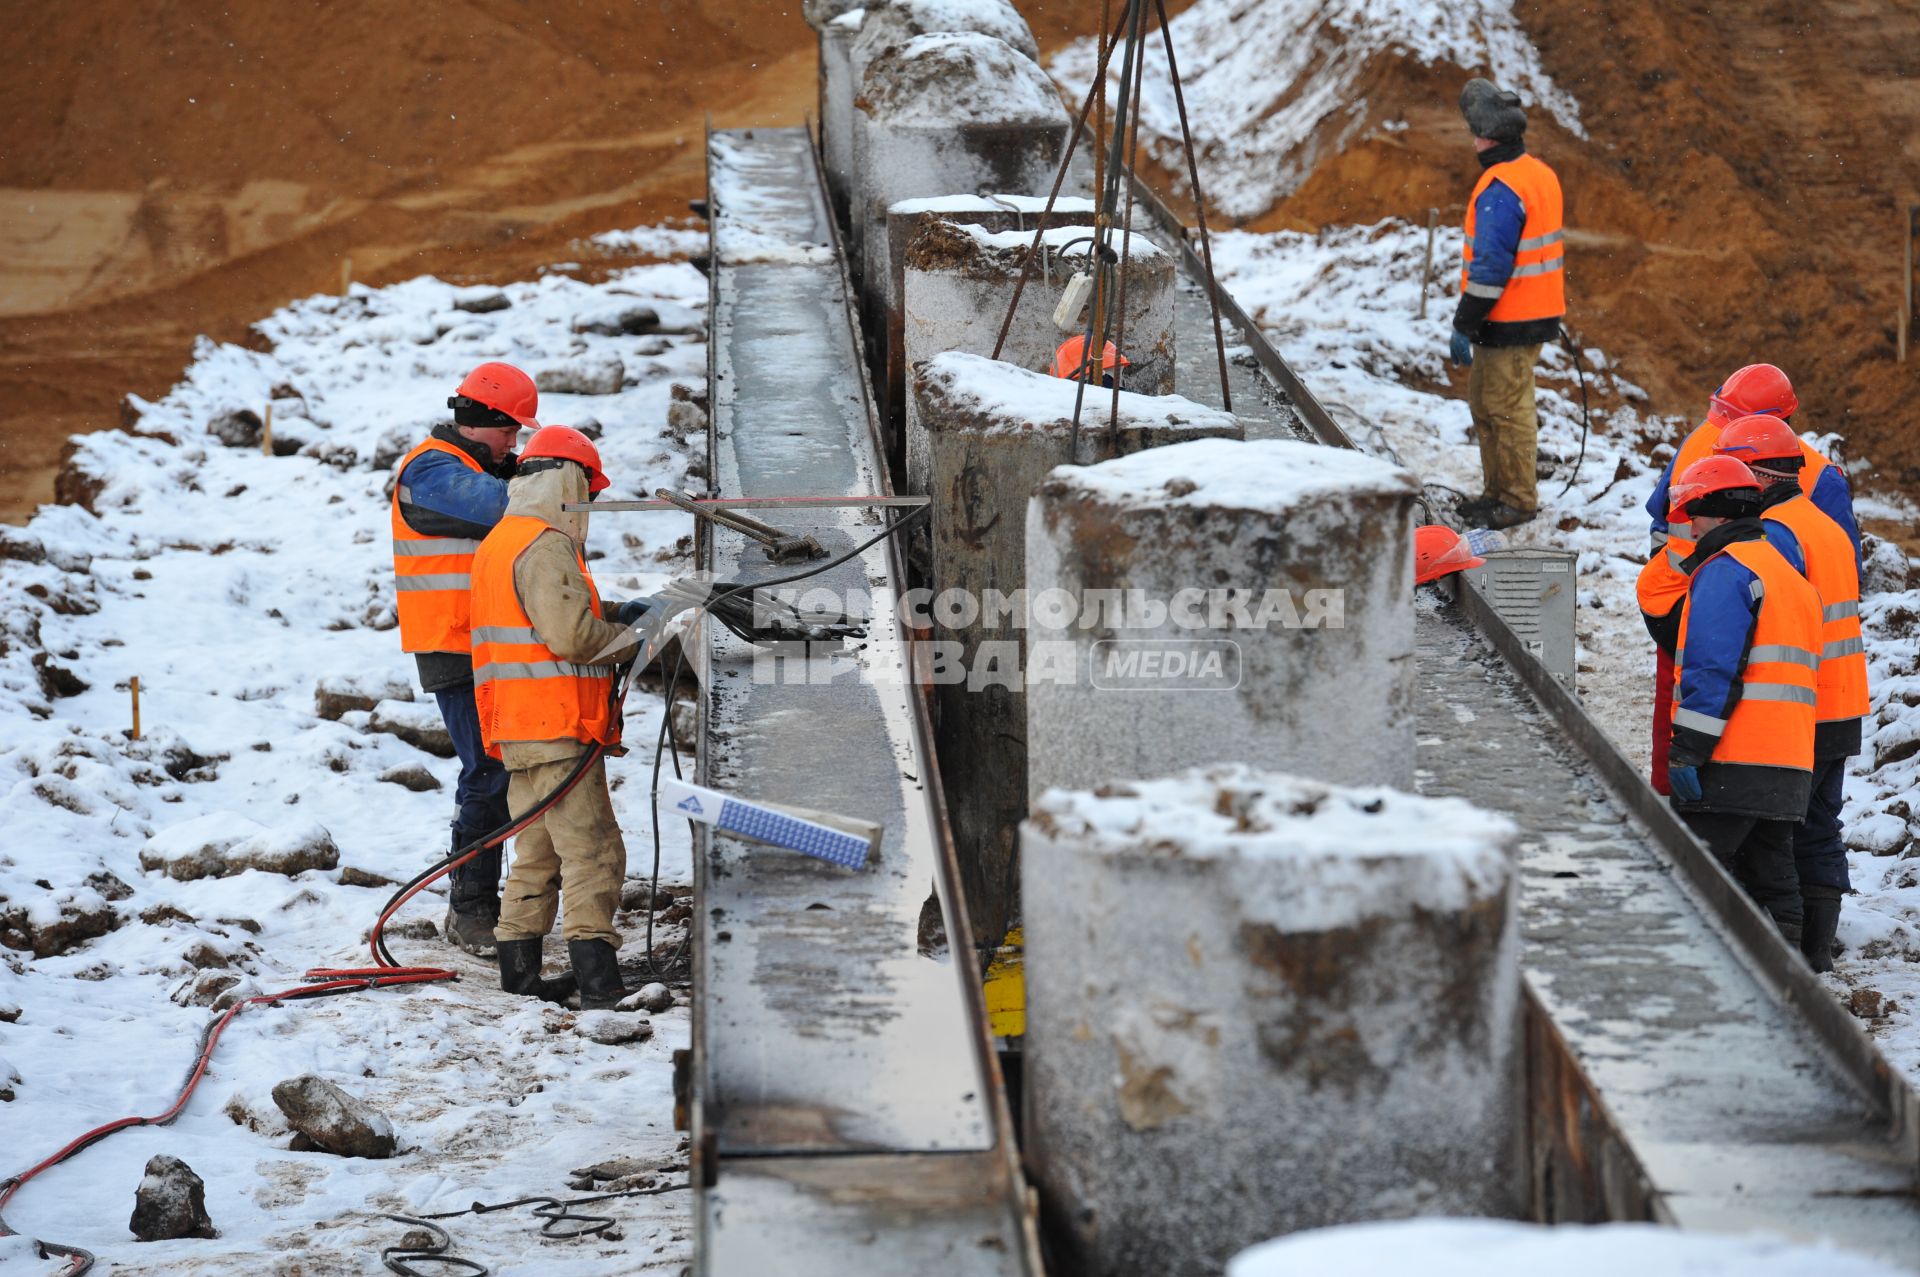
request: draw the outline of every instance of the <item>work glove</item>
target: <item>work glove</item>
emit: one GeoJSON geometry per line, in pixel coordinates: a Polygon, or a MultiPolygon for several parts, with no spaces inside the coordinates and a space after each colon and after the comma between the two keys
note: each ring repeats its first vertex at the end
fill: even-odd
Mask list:
{"type": "Polygon", "coordinates": [[[642,620],[654,606],[653,600],[643,598],[630,600],[614,605],[610,611],[610,619],[621,626],[632,626],[642,620]]]}
{"type": "Polygon", "coordinates": [[[1458,367],[1470,367],[1473,359],[1471,342],[1468,335],[1457,329],[1451,331],[1449,349],[1451,361],[1458,367]]]}
{"type": "Polygon", "coordinates": [[[1683,803],[1699,803],[1702,799],[1703,793],[1697,768],[1693,766],[1670,764],[1668,770],[1669,785],[1673,798],[1683,803]]]}

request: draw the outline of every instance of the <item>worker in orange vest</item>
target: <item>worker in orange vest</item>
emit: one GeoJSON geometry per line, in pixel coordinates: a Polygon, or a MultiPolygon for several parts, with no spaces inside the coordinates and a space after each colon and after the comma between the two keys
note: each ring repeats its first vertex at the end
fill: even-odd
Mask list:
{"type": "Polygon", "coordinates": [[[1562,188],[1555,172],[1523,147],[1527,120],[1517,95],[1476,77],[1463,90],[1459,106],[1471,129],[1482,172],[1468,202],[1460,299],[1454,315],[1449,351],[1455,365],[1471,367],[1467,398],[1482,458],[1484,493],[1461,504],[1460,517],[1477,527],[1504,528],[1532,519],[1537,511],[1538,422],[1533,369],[1541,346],[1558,336],[1565,306],[1562,188]]]}
{"type": "MultiPolygon", "coordinates": [[[[389,504],[399,630],[403,650],[415,656],[421,689],[435,698],[461,764],[450,844],[456,850],[506,823],[506,772],[482,746],[475,707],[469,624],[470,569],[474,550],[506,510],[508,481],[515,473],[514,445],[522,426],[534,426],[538,397],[534,382],[522,369],[492,361],[473,368],[448,401],[454,417],[400,459],[389,504]]],[[[495,847],[452,872],[444,932],[449,942],[478,957],[493,956],[493,930],[499,910],[500,851],[495,847]]]]}
{"type": "MultiPolygon", "coordinates": [[[[1735,420],[1752,415],[1773,416],[1789,423],[1799,404],[1788,376],[1776,366],[1762,363],[1744,366],[1729,376],[1710,396],[1706,418],[1686,436],[1645,503],[1650,517],[1650,556],[1636,584],[1642,612],[1659,617],[1675,611],[1685,595],[1686,577],[1676,566],[1693,551],[1683,526],[1670,536],[1668,487],[1673,476],[1711,455],[1722,431],[1735,420]]],[[[1849,485],[1842,470],[1802,440],[1800,447],[1806,462],[1799,473],[1800,485],[1816,506],[1834,520],[1849,536],[1859,561],[1860,535],[1854,513],[1849,485]]],[[[1664,651],[1657,660],[1653,717],[1652,782],[1657,791],[1666,793],[1665,755],[1671,707],[1672,667],[1664,651]]]]}
{"type": "Polygon", "coordinates": [[[1676,684],[1668,761],[1670,800],[1683,819],[1795,945],[1802,939],[1803,905],[1793,853],[1793,827],[1804,817],[1812,790],[1817,682],[1822,642],[1821,602],[1799,568],[1770,543],[1760,521],[1762,485],[1746,466],[1730,456],[1713,456],[1692,465],[1672,487],[1671,518],[1688,520],[1696,548],[1686,561],[1687,592],[1674,638],[1676,684]]]}
{"type": "MultiPolygon", "coordinates": [[[[1057,349],[1048,370],[1053,377],[1064,379],[1083,379],[1091,373],[1090,360],[1086,358],[1087,340],[1085,334],[1076,334],[1063,341],[1057,349]]],[[[1116,378],[1124,375],[1123,370],[1131,366],[1130,361],[1120,354],[1112,340],[1103,342],[1100,384],[1106,388],[1113,388],[1116,378]]]]}
{"type": "Polygon", "coordinates": [[[1860,590],[1855,547],[1844,530],[1803,492],[1800,476],[1805,466],[1804,445],[1789,426],[1773,416],[1747,416],[1725,427],[1714,453],[1745,462],[1763,484],[1762,518],[1773,541],[1775,524],[1781,526],[1802,551],[1807,577],[1822,602],[1821,661],[1818,672],[1812,791],[1806,812],[1794,831],[1794,852],[1804,911],[1802,949],[1815,971],[1829,971],[1843,894],[1851,888],[1841,825],[1847,760],[1861,749],[1863,717],[1871,710],[1867,666],[1859,614],[1860,590]]]}
{"type": "MultiPolygon", "coordinates": [[[[593,443],[575,429],[546,425],[530,439],[509,488],[507,510],[474,555],[472,605],[476,705],[485,749],[507,769],[509,807],[522,816],[564,785],[594,746],[618,746],[622,727],[613,693],[617,666],[633,656],[639,635],[631,627],[649,608],[645,601],[603,605],[583,556],[588,516],[564,507],[585,503],[609,486],[593,443]]],[[[626,853],[610,800],[602,757],[556,802],[516,836],[495,935],[503,990],[558,1001],[567,996],[567,983],[540,979],[542,943],[565,900],[564,932],[582,1009],[610,1009],[626,995],[616,958],[620,937],[612,923],[626,869],[626,853]]]]}

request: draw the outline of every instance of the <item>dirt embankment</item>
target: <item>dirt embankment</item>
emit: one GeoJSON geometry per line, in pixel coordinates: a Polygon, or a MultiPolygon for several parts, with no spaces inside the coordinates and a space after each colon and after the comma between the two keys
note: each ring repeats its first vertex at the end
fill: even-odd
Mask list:
{"type": "MultiPolygon", "coordinates": [[[[1725,373],[1760,359],[1785,366],[1800,390],[1802,427],[1840,431],[1877,462],[1879,482],[1920,492],[1920,446],[1910,406],[1920,385],[1920,354],[1903,366],[1895,361],[1904,209],[1920,189],[1920,5],[1827,0],[1745,6],[1737,13],[1701,0],[1620,0],[1601,7],[1572,0],[1521,0],[1515,8],[1555,80],[1578,98],[1589,139],[1573,138],[1536,111],[1529,146],[1560,169],[1568,199],[1570,325],[1621,359],[1665,411],[1697,413],[1725,373]]],[[[1407,120],[1404,132],[1377,130],[1320,166],[1310,181],[1257,225],[1306,227],[1394,215],[1418,220],[1431,205],[1456,222],[1477,172],[1455,109],[1459,72],[1384,63],[1367,89],[1371,120],[1407,120]]]]}

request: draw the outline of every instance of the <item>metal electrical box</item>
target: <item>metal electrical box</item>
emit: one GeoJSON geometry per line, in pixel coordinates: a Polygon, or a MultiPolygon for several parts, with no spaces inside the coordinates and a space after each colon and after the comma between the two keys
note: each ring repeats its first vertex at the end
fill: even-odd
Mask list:
{"type": "Polygon", "coordinates": [[[1576,555],[1569,551],[1524,547],[1485,552],[1485,565],[1466,570],[1471,586],[1491,605],[1526,647],[1569,692],[1576,692],[1576,623],[1577,589],[1576,555]]]}

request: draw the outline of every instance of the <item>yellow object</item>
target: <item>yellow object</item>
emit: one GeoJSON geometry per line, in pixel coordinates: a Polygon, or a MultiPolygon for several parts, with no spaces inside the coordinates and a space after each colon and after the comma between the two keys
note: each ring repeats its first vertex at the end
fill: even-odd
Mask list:
{"type": "Polygon", "coordinates": [[[998,1038],[1016,1038],[1025,1036],[1026,1006],[1023,960],[1023,933],[1020,927],[1010,929],[987,971],[983,984],[984,999],[992,1034],[998,1038]]]}

